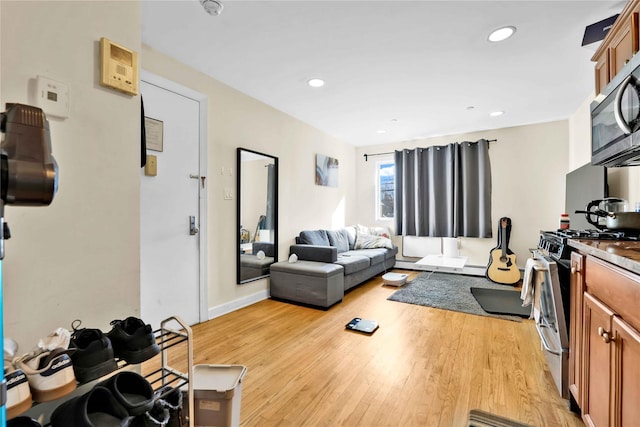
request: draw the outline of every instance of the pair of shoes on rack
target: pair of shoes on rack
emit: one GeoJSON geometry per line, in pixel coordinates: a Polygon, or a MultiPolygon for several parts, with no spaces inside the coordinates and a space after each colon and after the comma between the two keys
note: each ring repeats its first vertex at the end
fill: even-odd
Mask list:
{"type": "Polygon", "coordinates": [[[129,427],[182,427],[187,425],[183,423],[182,404],[182,390],[169,386],[165,386],[155,393],[155,400],[152,409],[145,413],[134,418],[129,427]]]}
{"type": "Polygon", "coordinates": [[[52,427],[87,427],[108,425],[121,426],[130,426],[132,421],[137,417],[146,413],[153,408],[155,401],[154,391],[148,381],[140,375],[131,371],[122,371],[99,383],[88,392],[80,396],[75,397],[63,403],[54,410],[50,417],[52,427]]]}
{"type": "Polygon", "coordinates": [[[129,317],[124,320],[115,320],[111,322],[112,329],[105,334],[99,329],[79,328],[81,323],[78,319],[72,323],[73,333],[69,344],[75,351],[72,355],[74,370],[79,383],[85,383],[108,374],[117,369],[116,357],[132,364],[140,363],[158,354],[160,350],[156,342],[150,325],[144,323],[140,318],[129,317]]]}
{"type": "MultiPolygon", "coordinates": [[[[52,350],[46,350],[38,349],[14,359],[11,365],[15,370],[8,375],[14,376],[15,383],[17,387],[24,388],[22,378],[19,373],[20,371],[26,375],[29,387],[33,400],[40,402],[44,402],[54,400],[63,397],[75,390],[76,386],[76,381],[70,356],[71,350],[60,348],[56,348],[52,350]]],[[[5,362],[5,370],[8,368],[5,362]]]]}
{"type": "Polygon", "coordinates": [[[110,322],[112,329],[106,335],[111,341],[113,345],[115,356],[126,361],[127,363],[134,364],[140,363],[149,359],[156,355],[160,352],[160,348],[156,342],[151,325],[144,323],[141,319],[129,316],[124,320],[114,320],[110,322]]]}
{"type": "Polygon", "coordinates": [[[76,388],[76,382],[68,349],[54,346],[58,343],[63,343],[66,339],[64,332],[66,330],[60,328],[52,333],[45,340],[41,339],[37,348],[31,352],[15,358],[18,347],[17,343],[9,338],[4,338],[4,371],[7,387],[6,415],[8,420],[16,417],[28,410],[32,405],[32,401],[45,402],[65,396],[76,388]],[[45,347],[40,345],[45,342],[51,347],[45,347]]]}
{"type": "Polygon", "coordinates": [[[118,367],[115,359],[114,352],[111,341],[100,329],[86,328],[80,328],[81,320],[74,320],[71,325],[73,330],[69,344],[69,348],[74,349],[74,353],[71,356],[75,375],[79,383],[86,383],[115,371],[118,367]]]}
{"type": "Polygon", "coordinates": [[[5,360],[4,369],[4,374],[7,386],[7,392],[6,411],[7,419],[11,419],[27,411],[32,405],[32,397],[27,377],[23,371],[14,367],[11,363],[5,360]]]}

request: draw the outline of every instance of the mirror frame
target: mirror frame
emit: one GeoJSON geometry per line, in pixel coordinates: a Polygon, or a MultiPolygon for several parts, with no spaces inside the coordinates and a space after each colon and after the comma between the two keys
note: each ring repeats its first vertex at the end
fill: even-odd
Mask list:
{"type": "Polygon", "coordinates": [[[270,276],[270,274],[266,274],[242,280],[241,277],[241,230],[242,226],[241,221],[242,195],[242,153],[244,152],[262,156],[272,159],[275,167],[274,186],[274,194],[273,219],[274,235],[273,239],[274,249],[274,263],[278,261],[278,187],[279,189],[278,178],[279,172],[278,157],[244,148],[238,146],[237,150],[236,181],[237,198],[236,209],[236,277],[236,281],[238,285],[247,283],[265,278],[270,276]]]}

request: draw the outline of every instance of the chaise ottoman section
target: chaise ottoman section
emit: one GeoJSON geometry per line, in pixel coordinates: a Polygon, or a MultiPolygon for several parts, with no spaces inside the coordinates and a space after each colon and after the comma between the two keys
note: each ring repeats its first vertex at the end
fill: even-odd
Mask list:
{"type": "Polygon", "coordinates": [[[320,262],[300,260],[294,263],[284,261],[272,264],[270,270],[271,274],[270,281],[270,294],[273,299],[289,301],[326,309],[341,301],[344,295],[344,269],[341,265],[320,262]]]}

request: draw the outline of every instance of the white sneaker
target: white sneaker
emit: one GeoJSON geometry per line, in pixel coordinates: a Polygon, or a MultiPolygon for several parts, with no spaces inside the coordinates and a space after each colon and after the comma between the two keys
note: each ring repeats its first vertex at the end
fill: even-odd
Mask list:
{"type": "Polygon", "coordinates": [[[42,350],[46,350],[51,351],[58,348],[67,349],[69,346],[71,334],[69,330],[60,327],[55,330],[51,332],[48,336],[39,340],[38,344],[38,348],[42,350]]]}
{"type": "Polygon", "coordinates": [[[6,407],[7,419],[10,419],[22,414],[32,406],[32,397],[27,377],[22,370],[16,368],[9,362],[5,360],[4,368],[5,372],[5,378],[7,386],[7,398],[6,407]]]}
{"type": "Polygon", "coordinates": [[[33,399],[38,402],[44,402],[57,399],[71,393],[76,387],[76,380],[74,374],[72,362],[68,354],[68,349],[58,348],[51,351],[38,351],[26,354],[14,360],[13,364],[16,368],[21,370],[27,375],[33,399]]]}

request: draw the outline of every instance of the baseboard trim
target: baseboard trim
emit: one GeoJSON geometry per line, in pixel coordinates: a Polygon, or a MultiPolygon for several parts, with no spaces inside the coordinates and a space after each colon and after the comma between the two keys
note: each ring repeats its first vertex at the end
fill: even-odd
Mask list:
{"type": "Polygon", "coordinates": [[[208,319],[210,320],[248,306],[269,298],[269,294],[268,290],[263,290],[258,292],[220,305],[208,308],[208,319]]]}
{"type": "Polygon", "coordinates": [[[486,270],[486,266],[467,266],[460,268],[456,268],[440,266],[418,265],[414,261],[402,260],[397,260],[393,268],[422,271],[436,271],[450,273],[462,274],[478,276],[485,276],[486,270]]]}

